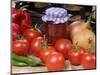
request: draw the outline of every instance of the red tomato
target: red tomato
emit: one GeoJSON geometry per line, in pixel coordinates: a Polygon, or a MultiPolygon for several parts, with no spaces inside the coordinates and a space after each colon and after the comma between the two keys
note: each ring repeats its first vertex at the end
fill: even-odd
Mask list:
{"type": "Polygon", "coordinates": [[[46,66],[49,72],[50,71],[59,71],[64,70],[65,66],[65,60],[62,54],[58,52],[53,52],[47,56],[46,62],[46,66]]]}
{"type": "Polygon", "coordinates": [[[81,65],[86,69],[91,69],[96,68],[96,58],[95,53],[93,53],[85,52],[82,57],[81,60],[81,65]]]}
{"type": "Polygon", "coordinates": [[[56,51],[54,47],[50,46],[46,48],[44,48],[40,51],[40,55],[39,56],[41,60],[45,62],[48,55],[55,51],[56,51]]]}
{"type": "Polygon", "coordinates": [[[80,65],[81,63],[81,57],[83,54],[85,50],[86,49],[84,49],[80,47],[76,49],[72,48],[70,48],[68,54],[70,63],[73,65],[80,65]]]}
{"type": "Polygon", "coordinates": [[[31,40],[37,37],[41,36],[41,32],[38,30],[36,30],[32,28],[25,30],[24,35],[26,39],[30,42],[33,41],[31,40]]]}
{"type": "Polygon", "coordinates": [[[72,45],[70,40],[64,39],[59,39],[57,42],[56,40],[55,47],[57,51],[62,53],[67,60],[68,57],[68,50],[71,46],[72,45]]]}
{"type": "Polygon", "coordinates": [[[18,24],[14,23],[12,23],[12,31],[15,31],[16,33],[20,33],[20,26],[18,24]]]}
{"type": "Polygon", "coordinates": [[[12,46],[12,50],[15,54],[23,56],[26,56],[28,54],[29,50],[29,45],[28,41],[24,39],[25,40],[19,40],[13,41],[12,46]]]}
{"type": "Polygon", "coordinates": [[[13,41],[17,39],[17,35],[19,35],[14,31],[12,31],[12,39],[13,41]]]}
{"type": "Polygon", "coordinates": [[[44,38],[40,37],[36,37],[38,38],[34,38],[31,43],[31,53],[36,56],[39,56],[39,54],[41,50],[41,46],[44,41],[45,41],[44,38]]]}

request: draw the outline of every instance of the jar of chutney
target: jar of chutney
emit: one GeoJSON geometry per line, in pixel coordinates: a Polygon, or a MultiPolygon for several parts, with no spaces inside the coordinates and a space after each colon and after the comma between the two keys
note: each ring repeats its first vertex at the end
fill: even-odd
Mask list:
{"type": "Polygon", "coordinates": [[[69,17],[67,12],[68,11],[63,8],[56,7],[52,7],[45,10],[45,15],[42,16],[42,20],[44,23],[45,29],[45,33],[47,40],[48,38],[48,43],[51,45],[53,45],[58,39],[67,38],[69,37],[68,30],[69,22],[68,21],[69,17]]]}

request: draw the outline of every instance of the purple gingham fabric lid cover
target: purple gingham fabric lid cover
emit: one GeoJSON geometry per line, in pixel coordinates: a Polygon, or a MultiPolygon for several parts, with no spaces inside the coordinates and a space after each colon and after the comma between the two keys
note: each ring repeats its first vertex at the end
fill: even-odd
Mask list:
{"type": "Polygon", "coordinates": [[[45,14],[46,15],[42,16],[42,20],[45,22],[49,21],[53,21],[54,24],[65,23],[68,19],[69,18],[68,15],[67,10],[66,10],[62,8],[56,7],[52,7],[45,10],[45,14]]]}

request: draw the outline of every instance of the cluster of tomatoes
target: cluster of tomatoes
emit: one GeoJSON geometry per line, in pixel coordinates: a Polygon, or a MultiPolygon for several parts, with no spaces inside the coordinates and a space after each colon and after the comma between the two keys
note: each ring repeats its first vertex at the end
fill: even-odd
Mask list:
{"type": "MultiPolygon", "coordinates": [[[[65,61],[68,60],[69,60],[72,65],[81,65],[86,69],[92,69],[96,67],[96,63],[95,52],[90,51],[92,50],[87,50],[87,52],[84,48],[77,46],[72,46],[72,45],[71,41],[67,39],[63,39],[63,38],[56,41],[54,45],[53,46],[49,46],[47,43],[47,39],[43,37],[42,38],[42,34],[40,30],[33,28],[28,28],[28,30],[27,28],[21,36],[23,37],[18,37],[19,34],[13,35],[14,33],[11,35],[13,36],[12,41],[12,51],[16,54],[22,56],[26,56],[30,54],[34,56],[38,57],[45,63],[48,70],[49,71],[57,71],[64,70],[65,68],[65,61]]],[[[20,29],[18,25],[13,23],[12,25],[13,31],[18,33],[20,30],[20,29]]]]}
{"type": "Polygon", "coordinates": [[[34,56],[38,57],[45,63],[48,70],[49,71],[57,71],[64,70],[65,68],[65,61],[68,60],[69,60],[72,65],[81,65],[86,69],[92,69],[96,67],[96,59],[95,52],[94,52],[91,50],[85,50],[84,48],[77,46],[73,46],[70,40],[66,39],[63,38],[56,41],[54,45],[50,46],[51,45],[48,45],[46,37],[41,37],[43,36],[40,30],[36,28],[32,28],[31,26],[26,26],[31,22],[27,22],[29,21],[28,18],[29,19],[28,15],[25,17],[26,13],[26,12],[21,12],[20,14],[18,11],[13,13],[16,15],[13,16],[12,31],[12,52],[20,56],[28,56],[30,54],[34,56]],[[24,13],[24,17],[23,19],[23,16],[22,13],[24,13]],[[23,27],[27,27],[25,28],[23,30],[23,27]],[[25,20],[24,18],[26,18],[25,20]]]}

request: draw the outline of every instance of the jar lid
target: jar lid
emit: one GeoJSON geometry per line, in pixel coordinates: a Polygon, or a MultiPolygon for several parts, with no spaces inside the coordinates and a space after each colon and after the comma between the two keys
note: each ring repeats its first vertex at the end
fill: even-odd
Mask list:
{"type": "Polygon", "coordinates": [[[42,16],[42,20],[45,22],[51,21],[55,24],[64,23],[68,20],[69,16],[68,15],[67,10],[66,10],[63,8],[56,7],[52,7],[45,10],[45,14],[46,15],[42,16]]]}

